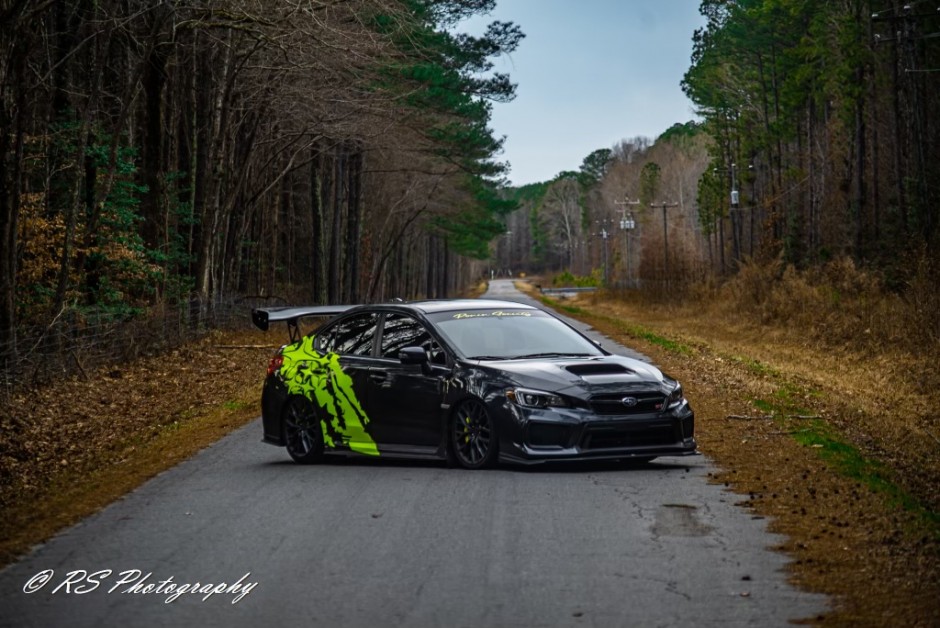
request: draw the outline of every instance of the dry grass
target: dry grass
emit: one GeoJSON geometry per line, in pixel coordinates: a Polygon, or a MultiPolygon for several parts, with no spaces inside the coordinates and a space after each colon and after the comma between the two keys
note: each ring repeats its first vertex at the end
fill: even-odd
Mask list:
{"type": "MultiPolygon", "coordinates": [[[[858,355],[893,355],[903,359],[913,355],[918,360],[940,354],[940,274],[931,258],[921,257],[911,263],[915,269],[901,292],[886,290],[881,276],[857,268],[851,259],[843,258],[821,267],[799,271],[778,261],[768,264],[746,263],[732,280],[693,301],[694,305],[707,307],[711,315],[738,322],[777,329],[806,343],[813,342],[820,348],[849,349],[858,355]]],[[[940,369],[934,368],[925,374],[939,384],[940,369]]]]}
{"type": "Polygon", "coordinates": [[[644,316],[653,317],[659,327],[676,336],[691,335],[707,338],[710,345],[729,355],[740,355],[769,366],[785,376],[805,381],[834,408],[831,422],[866,454],[892,465],[901,484],[936,511],[940,511],[940,418],[934,410],[940,401],[940,338],[933,329],[940,314],[940,289],[927,287],[933,277],[925,260],[902,296],[886,291],[878,278],[857,269],[850,260],[841,260],[818,270],[799,273],[791,267],[782,269],[779,264],[745,266],[741,274],[708,299],[673,308],[644,308],[644,316]]]}
{"type": "Polygon", "coordinates": [[[826,625],[933,626],[940,615],[940,447],[938,419],[931,411],[940,401],[935,375],[936,355],[930,330],[917,330],[918,342],[897,339],[909,321],[925,315],[905,300],[886,294],[878,283],[844,263],[812,275],[771,267],[748,267],[736,281],[682,306],[650,303],[641,298],[617,299],[603,293],[564,302],[574,315],[621,342],[638,348],[683,382],[696,413],[700,448],[724,469],[715,480],[748,497],[741,503],[772,519],[772,529],[790,538],[781,549],[793,555],[792,578],[798,585],[836,597],[836,611],[812,622],[826,625]]]}
{"type": "Polygon", "coordinates": [[[756,324],[729,315],[719,318],[702,308],[637,308],[618,303],[606,304],[596,303],[591,310],[627,320],[641,320],[667,336],[692,345],[704,343],[722,355],[739,358],[763,365],[789,380],[801,381],[818,396],[825,398],[832,409],[832,420],[855,444],[869,455],[889,461],[896,467],[902,482],[914,493],[919,495],[936,510],[940,510],[940,417],[930,410],[938,405],[938,389],[932,382],[930,359],[917,356],[890,346],[882,353],[872,355],[867,347],[861,352],[849,346],[829,346],[795,330],[756,324]],[[938,475],[922,473],[932,468],[938,475]]]}

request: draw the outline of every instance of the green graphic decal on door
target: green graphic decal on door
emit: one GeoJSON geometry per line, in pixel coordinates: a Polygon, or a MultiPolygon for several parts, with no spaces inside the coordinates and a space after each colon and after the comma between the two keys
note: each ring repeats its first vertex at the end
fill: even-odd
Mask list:
{"type": "Polygon", "coordinates": [[[330,418],[322,421],[325,446],[333,448],[343,445],[356,452],[368,455],[379,455],[376,445],[365,428],[370,421],[361,407],[353,389],[352,380],[341,368],[338,355],[334,353],[320,354],[313,347],[313,337],[304,337],[301,341],[283,349],[284,362],[279,372],[291,394],[303,395],[320,406],[330,418]]]}

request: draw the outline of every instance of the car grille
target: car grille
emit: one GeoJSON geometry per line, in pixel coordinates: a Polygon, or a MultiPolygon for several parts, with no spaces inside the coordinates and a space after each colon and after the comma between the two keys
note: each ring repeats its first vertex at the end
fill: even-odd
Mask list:
{"type": "Polygon", "coordinates": [[[672,445],[679,441],[674,427],[669,425],[657,426],[641,426],[626,424],[615,424],[604,426],[592,426],[586,430],[581,440],[581,448],[585,450],[633,447],[646,447],[672,445]]]}
{"type": "Polygon", "coordinates": [[[605,394],[592,397],[590,403],[591,408],[596,414],[605,416],[616,415],[631,415],[656,413],[661,412],[665,401],[665,396],[659,392],[652,391],[650,392],[605,394]],[[636,406],[626,406],[622,400],[627,397],[631,397],[637,400],[636,406]]]}

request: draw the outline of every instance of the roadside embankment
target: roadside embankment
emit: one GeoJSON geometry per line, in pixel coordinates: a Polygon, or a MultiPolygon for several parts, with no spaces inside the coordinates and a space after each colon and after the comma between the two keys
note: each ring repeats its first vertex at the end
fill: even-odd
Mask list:
{"type": "MultiPolygon", "coordinates": [[[[771,529],[788,537],[780,549],[794,557],[790,575],[798,585],[836,597],[838,608],[818,621],[822,625],[932,626],[940,615],[940,444],[930,436],[937,419],[927,417],[927,407],[936,407],[937,395],[921,388],[900,370],[848,351],[821,351],[815,346],[792,341],[793,336],[780,330],[712,318],[701,310],[624,302],[603,293],[561,301],[542,298],[545,303],[587,323],[624,345],[634,346],[683,383],[696,414],[699,448],[724,470],[712,479],[741,494],[741,505],[751,509],[756,517],[769,517],[771,529]]],[[[537,297],[533,287],[520,281],[517,285],[537,297]]]]}

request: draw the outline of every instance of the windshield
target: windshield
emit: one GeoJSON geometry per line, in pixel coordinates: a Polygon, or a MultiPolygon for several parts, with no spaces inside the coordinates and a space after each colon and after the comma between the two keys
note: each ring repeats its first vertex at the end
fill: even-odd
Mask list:
{"type": "Polygon", "coordinates": [[[436,326],[462,357],[470,359],[511,359],[594,356],[604,355],[602,351],[594,344],[557,319],[540,310],[522,310],[507,309],[498,311],[484,310],[473,310],[439,313],[429,316],[436,326]]]}

